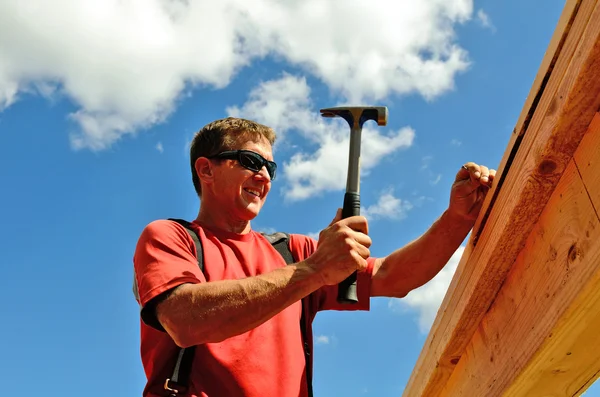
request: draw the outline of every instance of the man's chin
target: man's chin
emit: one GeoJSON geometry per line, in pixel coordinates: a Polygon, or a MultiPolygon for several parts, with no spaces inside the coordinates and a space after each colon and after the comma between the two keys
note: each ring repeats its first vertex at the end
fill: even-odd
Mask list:
{"type": "Polygon", "coordinates": [[[238,207],[239,215],[241,217],[246,221],[250,221],[257,217],[262,209],[264,202],[260,202],[256,201],[250,202],[243,199],[243,196],[242,199],[239,203],[242,208],[238,207]]]}
{"type": "Polygon", "coordinates": [[[243,216],[245,220],[250,221],[257,217],[259,214],[262,207],[254,205],[250,205],[245,208],[243,216]]]}

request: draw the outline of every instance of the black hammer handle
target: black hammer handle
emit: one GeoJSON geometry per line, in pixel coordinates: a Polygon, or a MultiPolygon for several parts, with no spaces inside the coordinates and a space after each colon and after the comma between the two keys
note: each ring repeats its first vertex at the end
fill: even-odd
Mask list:
{"type": "MultiPolygon", "coordinates": [[[[345,303],[354,304],[358,302],[357,289],[357,273],[355,272],[338,285],[338,295],[337,299],[339,303],[345,303]]],[[[344,198],[344,202],[342,212],[342,219],[354,216],[360,215],[360,193],[346,192],[344,198]]]]}

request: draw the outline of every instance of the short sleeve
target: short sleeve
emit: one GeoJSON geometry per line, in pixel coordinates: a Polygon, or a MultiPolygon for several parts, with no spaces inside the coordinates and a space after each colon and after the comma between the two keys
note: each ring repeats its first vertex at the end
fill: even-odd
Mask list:
{"type": "Polygon", "coordinates": [[[154,309],[158,297],[178,286],[185,283],[198,283],[207,281],[198,265],[194,242],[184,227],[174,222],[166,220],[158,220],[147,225],[142,232],[136,246],[133,260],[134,266],[134,293],[140,306],[142,319],[146,324],[163,331],[155,316],[154,309]]]}

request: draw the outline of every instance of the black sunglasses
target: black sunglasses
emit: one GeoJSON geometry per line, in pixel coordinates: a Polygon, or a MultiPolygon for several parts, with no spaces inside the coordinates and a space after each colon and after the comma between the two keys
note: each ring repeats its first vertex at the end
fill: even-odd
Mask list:
{"type": "Polygon", "coordinates": [[[260,172],[263,166],[266,166],[267,171],[271,179],[274,181],[277,167],[275,162],[267,160],[257,153],[247,150],[236,150],[234,151],[225,151],[207,158],[228,159],[236,160],[245,168],[255,172],[260,172]]]}

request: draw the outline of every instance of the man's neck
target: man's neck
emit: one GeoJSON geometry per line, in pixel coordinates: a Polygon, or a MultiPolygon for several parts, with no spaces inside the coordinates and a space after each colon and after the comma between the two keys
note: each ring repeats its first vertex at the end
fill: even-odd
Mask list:
{"type": "Polygon", "coordinates": [[[209,229],[216,230],[220,230],[240,234],[248,234],[251,230],[250,221],[239,221],[233,220],[226,214],[221,214],[202,205],[196,219],[197,223],[209,229]]]}

